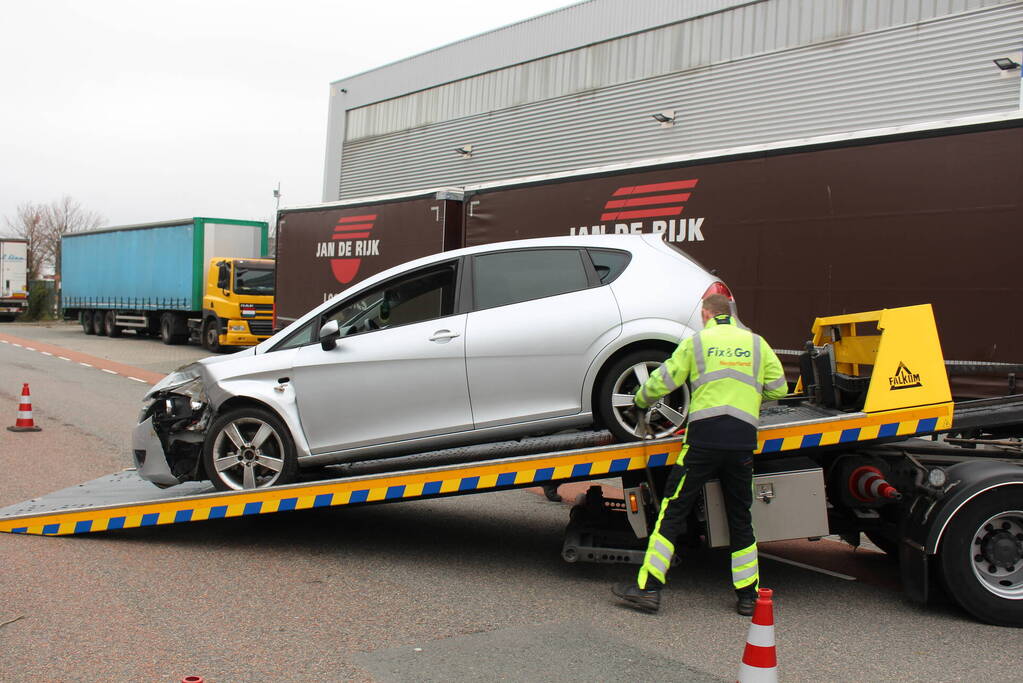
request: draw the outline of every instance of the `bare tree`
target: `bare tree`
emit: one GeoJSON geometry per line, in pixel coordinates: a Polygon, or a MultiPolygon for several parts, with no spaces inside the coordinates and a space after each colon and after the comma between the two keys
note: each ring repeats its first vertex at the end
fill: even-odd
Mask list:
{"type": "Polygon", "coordinates": [[[101,215],[95,212],[86,210],[75,200],[66,195],[59,200],[53,202],[45,207],[43,224],[44,238],[47,244],[47,259],[53,263],[59,278],[61,260],[61,237],[67,234],[93,229],[101,225],[105,220],[101,215]]]}
{"type": "Polygon", "coordinates": [[[17,206],[15,218],[5,217],[5,223],[8,229],[16,236],[28,240],[28,251],[27,274],[29,282],[40,278],[40,272],[45,261],[47,249],[42,246],[46,240],[44,236],[44,227],[46,208],[42,205],[30,202],[26,202],[17,206]]]}

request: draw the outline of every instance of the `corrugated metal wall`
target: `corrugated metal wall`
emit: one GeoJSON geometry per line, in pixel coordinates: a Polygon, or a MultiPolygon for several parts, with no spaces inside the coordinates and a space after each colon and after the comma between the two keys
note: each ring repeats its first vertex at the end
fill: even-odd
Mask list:
{"type": "Polygon", "coordinates": [[[903,1],[853,0],[775,0],[751,3],[655,29],[474,76],[369,105],[350,109],[347,115],[345,140],[352,141],[468,116],[711,65],[720,64],[762,54],[846,38],[906,24],[915,24],[948,15],[951,9],[969,10],[1001,4],[1005,0],[921,0],[903,1]]]}
{"type": "Polygon", "coordinates": [[[752,3],[723,12],[527,63],[348,112],[339,198],[447,184],[461,184],[791,138],[1006,110],[1018,106],[1020,80],[1002,78],[990,59],[1018,48],[1023,28],[1023,4],[976,0],[776,0],[752,3]],[[649,116],[664,109],[677,111],[676,126],[661,129],[649,116]],[[454,148],[473,144],[472,158],[460,158],[454,148]],[[945,16],[948,12],[988,5],[995,7],[945,16]]]}

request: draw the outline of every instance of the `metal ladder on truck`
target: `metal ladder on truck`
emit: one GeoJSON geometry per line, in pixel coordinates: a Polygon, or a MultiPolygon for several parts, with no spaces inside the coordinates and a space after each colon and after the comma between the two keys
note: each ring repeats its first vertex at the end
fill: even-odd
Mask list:
{"type": "MultiPolygon", "coordinates": [[[[993,623],[1023,625],[1023,491],[1023,457],[1005,437],[1023,433],[1023,396],[956,404],[951,399],[931,307],[927,305],[816,319],[795,394],[764,411],[757,449],[754,515],[759,541],[841,535],[856,543],[861,532],[900,558],[903,583],[909,596],[925,602],[931,591],[931,579],[939,574],[959,586],[953,596],[971,613],[993,623]],[[929,440],[944,432],[970,437],[967,443],[929,440]]],[[[569,561],[638,562],[656,509],[659,488],[682,446],[682,438],[612,444],[605,433],[585,432],[376,461],[334,469],[331,477],[248,491],[217,491],[201,481],[160,489],[127,470],[0,510],[0,531],[19,534],[70,535],[316,508],[387,503],[621,477],[625,500],[607,501],[593,489],[571,514],[562,555],[569,561]]],[[[690,534],[715,548],[728,542],[720,493],[711,482],[705,491],[702,513],[692,519],[690,534]]]]}

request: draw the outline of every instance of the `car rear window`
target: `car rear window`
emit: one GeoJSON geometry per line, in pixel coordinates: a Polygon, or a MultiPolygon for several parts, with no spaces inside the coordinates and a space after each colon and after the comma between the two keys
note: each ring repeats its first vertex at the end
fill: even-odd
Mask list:
{"type": "Polygon", "coordinates": [[[589,282],[580,251],[575,249],[532,249],[488,254],[475,257],[474,278],[474,301],[476,310],[505,305],[562,294],[588,288],[589,282]]]}
{"type": "Polygon", "coordinates": [[[625,269],[631,259],[631,255],[627,252],[612,250],[607,250],[589,249],[588,252],[601,284],[604,285],[613,282],[625,269]]]}

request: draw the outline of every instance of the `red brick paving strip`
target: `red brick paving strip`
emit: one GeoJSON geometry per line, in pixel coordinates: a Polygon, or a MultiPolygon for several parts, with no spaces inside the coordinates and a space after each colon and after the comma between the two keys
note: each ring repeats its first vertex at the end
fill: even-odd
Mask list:
{"type": "Polygon", "coordinates": [[[78,363],[87,363],[99,370],[108,370],[122,376],[135,378],[151,385],[155,384],[164,377],[165,373],[154,372],[115,362],[110,360],[71,350],[66,348],[0,333],[0,340],[20,345],[25,348],[51,353],[55,357],[62,357],[78,363]]]}

